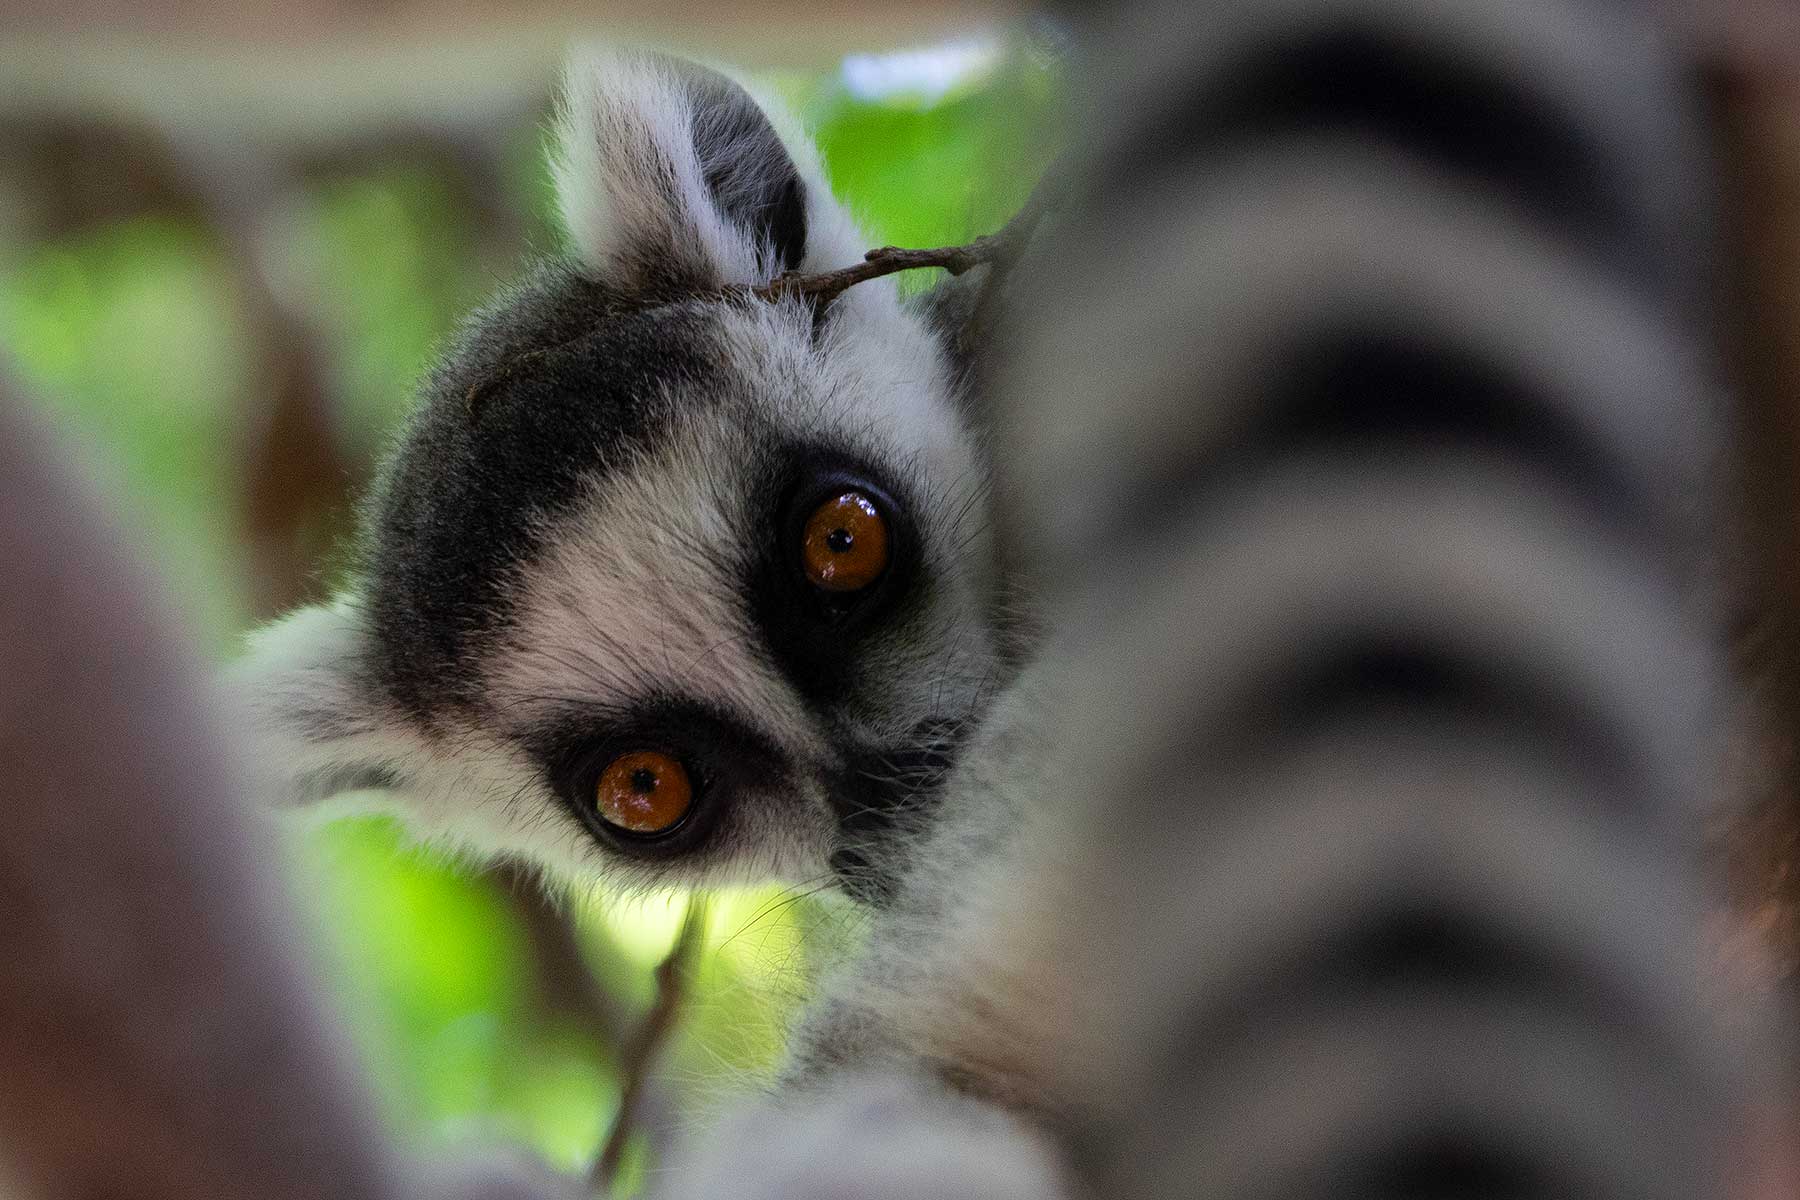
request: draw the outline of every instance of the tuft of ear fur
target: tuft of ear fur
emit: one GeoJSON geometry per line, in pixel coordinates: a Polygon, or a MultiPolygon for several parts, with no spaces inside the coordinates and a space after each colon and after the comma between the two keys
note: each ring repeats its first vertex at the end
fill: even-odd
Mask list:
{"type": "Polygon", "coordinates": [[[783,108],[719,71],[653,52],[588,50],[574,55],[567,70],[555,126],[553,171],[562,219],[581,262],[596,279],[629,294],[662,293],[766,282],[785,269],[821,270],[857,260],[863,240],[827,190],[815,151],[783,108]]]}
{"type": "Polygon", "coordinates": [[[409,764],[419,761],[419,736],[375,700],[363,664],[367,636],[358,604],[351,596],[302,609],[251,635],[248,652],[225,673],[226,718],[236,724],[260,797],[285,807],[299,807],[353,793],[402,789],[409,785],[409,764]]]}

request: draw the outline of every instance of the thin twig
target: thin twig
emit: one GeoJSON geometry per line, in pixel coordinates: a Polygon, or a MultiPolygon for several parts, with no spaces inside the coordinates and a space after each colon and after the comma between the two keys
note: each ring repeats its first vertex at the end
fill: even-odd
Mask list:
{"type": "Polygon", "coordinates": [[[547,893],[545,883],[521,863],[509,861],[495,866],[490,875],[509,900],[526,934],[526,944],[536,972],[538,992],[547,1015],[568,1019],[596,1037],[610,1053],[622,1053],[626,1026],[619,1002],[610,994],[587,962],[578,938],[573,914],[559,909],[547,893]]]}
{"type": "Polygon", "coordinates": [[[907,270],[940,267],[955,277],[979,266],[992,265],[998,274],[1010,269],[1023,252],[1044,216],[1059,205],[1065,192],[1066,173],[1053,169],[1044,176],[1018,213],[999,230],[962,245],[923,249],[910,249],[889,246],[868,250],[863,261],[841,269],[812,273],[786,272],[770,283],[749,290],[754,297],[770,301],[792,295],[828,300],[855,284],[907,270]]]}
{"type": "MultiPolygon", "coordinates": [[[[702,300],[742,300],[747,298],[770,302],[792,294],[825,302],[856,284],[909,269],[941,268],[956,276],[986,264],[993,269],[976,301],[971,328],[959,335],[965,347],[987,332],[999,307],[997,295],[1000,284],[1023,253],[1043,218],[1062,204],[1069,173],[1053,166],[1041,179],[1023,207],[999,230],[959,246],[918,249],[883,247],[867,251],[862,262],[831,271],[811,273],[786,272],[767,284],[751,287],[736,285],[696,292],[684,291],[651,297],[646,303],[654,305],[702,300]]],[[[465,402],[472,416],[479,409],[488,393],[527,365],[594,335],[590,328],[558,343],[523,350],[473,382],[465,392],[465,402]]]]}
{"type": "Polygon", "coordinates": [[[670,951],[654,970],[655,996],[644,1019],[625,1050],[620,1065],[621,1088],[618,1112],[590,1175],[590,1183],[602,1196],[610,1193],[636,1121],[637,1111],[658,1054],[677,1024],[707,924],[707,902],[691,896],[681,929],[670,951]]]}

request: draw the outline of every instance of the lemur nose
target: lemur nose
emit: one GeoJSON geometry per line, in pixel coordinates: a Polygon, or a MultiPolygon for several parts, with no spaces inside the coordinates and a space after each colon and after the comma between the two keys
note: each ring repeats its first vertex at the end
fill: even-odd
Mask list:
{"type": "Polygon", "coordinates": [[[847,885],[851,873],[867,875],[876,864],[893,857],[892,848],[912,818],[928,801],[927,794],[916,790],[908,772],[899,769],[893,755],[883,748],[868,748],[852,753],[827,782],[829,799],[837,818],[839,847],[832,864],[847,885]]]}

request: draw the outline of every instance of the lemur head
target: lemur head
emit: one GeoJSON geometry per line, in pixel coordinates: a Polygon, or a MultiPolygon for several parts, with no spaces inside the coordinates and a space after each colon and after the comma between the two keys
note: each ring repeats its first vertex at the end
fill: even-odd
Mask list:
{"type": "Polygon", "coordinates": [[[560,113],[555,177],[574,258],[544,265],[475,316],[435,370],[364,508],[358,572],[343,594],[265,629],[237,670],[238,690],[260,733],[251,746],[291,804],[377,789],[422,833],[483,852],[521,855],[558,872],[635,883],[837,879],[872,892],[871,849],[899,814],[923,807],[995,672],[983,471],[954,395],[947,350],[925,315],[901,303],[890,278],[861,284],[823,305],[743,294],[786,269],[823,270],[857,261],[866,244],[825,186],[815,155],[778,114],[721,74],[658,55],[591,56],[572,67],[560,113]]]}

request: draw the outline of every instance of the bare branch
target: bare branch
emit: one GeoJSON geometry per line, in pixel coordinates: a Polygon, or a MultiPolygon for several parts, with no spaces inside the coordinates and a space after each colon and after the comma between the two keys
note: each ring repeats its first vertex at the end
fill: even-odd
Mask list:
{"type": "Polygon", "coordinates": [[[618,1053],[625,1040],[625,1024],[618,1000],[610,994],[589,966],[577,938],[573,915],[557,908],[546,891],[546,884],[531,870],[519,862],[507,861],[494,868],[489,875],[509,900],[522,926],[536,973],[539,996],[547,1014],[569,1019],[595,1036],[612,1053],[618,1053]]]}
{"type": "Polygon", "coordinates": [[[677,1024],[707,924],[708,906],[704,898],[690,897],[684,921],[675,942],[654,973],[656,989],[652,1004],[624,1053],[620,1066],[621,1088],[618,1112],[589,1178],[594,1188],[602,1194],[609,1194],[621,1164],[625,1148],[636,1125],[637,1112],[656,1059],[677,1024]]]}
{"type": "Polygon", "coordinates": [[[955,277],[984,264],[992,266],[997,274],[1009,270],[1023,252],[1044,216],[1059,205],[1065,192],[1066,173],[1055,169],[1045,175],[1020,211],[999,230],[962,245],[924,249],[909,249],[890,246],[869,250],[862,262],[828,272],[808,273],[786,272],[770,283],[749,290],[756,298],[770,301],[793,295],[829,300],[853,285],[902,271],[926,268],[942,268],[955,277]]]}
{"type": "MultiPolygon", "coordinates": [[[[786,296],[801,296],[826,301],[857,284],[909,269],[940,268],[958,276],[979,266],[989,266],[992,274],[983,284],[970,325],[959,337],[965,348],[986,334],[996,314],[998,289],[1027,246],[1043,218],[1059,206],[1066,192],[1067,172],[1054,167],[1046,173],[1018,213],[999,230],[962,245],[920,249],[885,247],[869,250],[862,262],[831,271],[812,273],[787,272],[767,284],[751,287],[739,285],[656,296],[645,302],[654,305],[702,300],[753,300],[772,302],[786,296]]],[[[525,350],[501,363],[467,389],[464,400],[472,414],[478,410],[491,390],[534,362],[592,335],[591,329],[559,343],[525,350]]]]}

